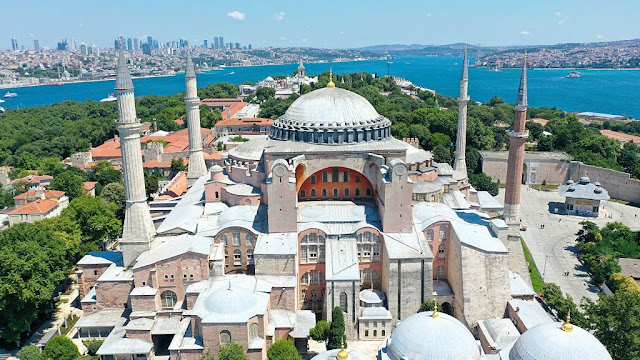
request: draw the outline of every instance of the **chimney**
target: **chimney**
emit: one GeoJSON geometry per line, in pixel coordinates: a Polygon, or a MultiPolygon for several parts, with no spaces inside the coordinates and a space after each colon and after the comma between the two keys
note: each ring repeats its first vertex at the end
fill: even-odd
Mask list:
{"type": "Polygon", "coordinates": [[[153,131],[154,133],[158,131],[157,128],[157,123],[156,118],[153,118],[153,131]]]}

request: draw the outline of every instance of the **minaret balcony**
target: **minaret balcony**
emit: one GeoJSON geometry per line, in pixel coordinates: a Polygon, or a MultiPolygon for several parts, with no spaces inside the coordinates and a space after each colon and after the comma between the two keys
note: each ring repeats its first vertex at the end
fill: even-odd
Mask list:
{"type": "Polygon", "coordinates": [[[528,138],[529,136],[529,131],[527,130],[525,130],[521,132],[519,132],[511,130],[507,130],[507,133],[509,137],[514,138],[528,138]]]}

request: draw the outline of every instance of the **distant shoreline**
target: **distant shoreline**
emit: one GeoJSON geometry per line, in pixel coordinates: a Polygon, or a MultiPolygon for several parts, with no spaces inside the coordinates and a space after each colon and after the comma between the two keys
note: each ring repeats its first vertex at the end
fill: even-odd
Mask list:
{"type": "MultiPolygon", "coordinates": [[[[542,68],[528,67],[528,70],[547,70],[556,71],[560,70],[591,71],[636,71],[640,70],[640,68],[581,68],[569,67],[565,68],[561,67],[557,68],[542,68]]],[[[496,67],[478,66],[471,66],[472,68],[481,69],[488,69],[490,70],[496,67]]],[[[498,68],[501,70],[522,70],[518,67],[510,67],[508,68],[498,68]]]]}

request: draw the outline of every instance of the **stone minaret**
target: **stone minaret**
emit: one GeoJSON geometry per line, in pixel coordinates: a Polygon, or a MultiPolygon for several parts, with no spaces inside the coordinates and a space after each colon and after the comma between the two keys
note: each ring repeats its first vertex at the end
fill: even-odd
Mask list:
{"type": "Polygon", "coordinates": [[[202,149],[202,143],[200,119],[200,111],[199,106],[200,100],[197,94],[196,74],[189,47],[187,43],[187,49],[185,79],[186,92],[184,100],[186,107],[188,130],[190,151],[187,178],[189,187],[199,178],[206,175],[207,171],[202,149]]]}
{"type": "Polygon", "coordinates": [[[459,107],[455,154],[455,159],[453,165],[453,169],[463,172],[466,174],[467,172],[465,156],[466,146],[467,111],[467,105],[469,101],[468,90],[468,67],[467,48],[465,45],[465,49],[461,79],[460,84],[460,94],[457,99],[459,107]]]}
{"type": "Polygon", "coordinates": [[[508,132],[510,143],[506,183],[505,196],[504,213],[503,217],[508,224],[517,224],[520,220],[520,206],[521,188],[525,148],[525,143],[528,137],[528,132],[525,128],[527,107],[527,55],[525,51],[523,66],[515,109],[515,117],[512,130],[508,132]]]}
{"type": "Polygon", "coordinates": [[[126,208],[122,238],[120,242],[120,247],[123,253],[124,265],[128,266],[132,265],[140,254],[147,249],[155,233],[155,229],[151,217],[147,203],[140,140],[140,122],[136,115],[134,95],[134,89],[124,53],[121,45],[119,52],[115,89],[117,100],[119,118],[116,124],[119,133],[122,158],[122,165],[126,198],[126,208]]]}

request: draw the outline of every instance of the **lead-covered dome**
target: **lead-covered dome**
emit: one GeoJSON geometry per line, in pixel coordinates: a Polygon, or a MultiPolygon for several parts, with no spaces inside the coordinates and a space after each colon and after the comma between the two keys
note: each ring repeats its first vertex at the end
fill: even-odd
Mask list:
{"type": "Polygon", "coordinates": [[[606,349],[594,336],[587,331],[577,326],[571,326],[569,331],[563,330],[563,324],[550,322],[540,324],[528,330],[516,341],[509,354],[509,360],[532,360],[543,359],[566,360],[611,360],[612,358],[606,349]]]}
{"type": "Polygon", "coordinates": [[[384,139],[390,137],[391,121],[376,112],[373,106],[363,97],[351,91],[335,87],[328,87],[313,91],[300,97],[292,103],[284,115],[275,121],[271,129],[270,138],[277,140],[284,140],[323,144],[333,144],[354,143],[384,139]]]}
{"type": "Polygon", "coordinates": [[[432,312],[420,312],[409,317],[401,322],[392,333],[386,345],[386,354],[390,360],[410,359],[415,360],[440,360],[445,359],[468,360],[481,360],[481,353],[475,339],[465,325],[453,317],[439,312],[435,317],[432,312]]]}

